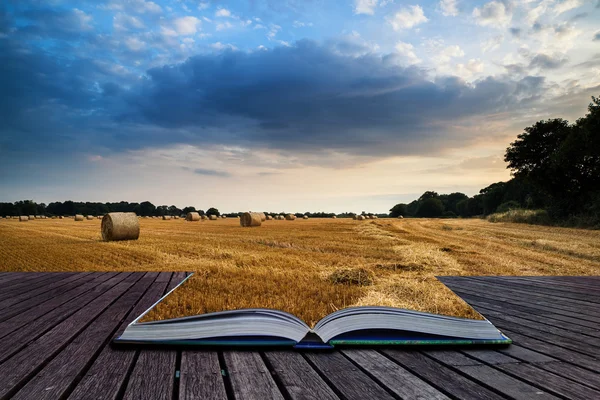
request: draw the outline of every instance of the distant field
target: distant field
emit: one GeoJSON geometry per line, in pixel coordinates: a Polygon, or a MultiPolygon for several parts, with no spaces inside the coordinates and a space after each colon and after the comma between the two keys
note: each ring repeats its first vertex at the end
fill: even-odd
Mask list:
{"type": "Polygon", "coordinates": [[[195,222],[151,220],[140,219],[141,232],[139,241],[105,243],[100,240],[100,221],[46,220],[23,221],[0,220],[0,271],[132,271],[136,270],[193,271],[197,274],[163,306],[154,311],[153,318],[168,318],[181,315],[247,307],[267,307],[289,311],[311,324],[336,309],[352,305],[382,304],[463,317],[476,317],[476,313],[436,279],[435,275],[588,275],[600,273],[600,231],[595,231],[489,222],[482,220],[433,220],[421,219],[352,221],[347,219],[316,219],[289,221],[266,221],[261,228],[241,228],[237,219],[195,222]],[[360,269],[364,285],[343,282],[349,271],[360,269]]]}

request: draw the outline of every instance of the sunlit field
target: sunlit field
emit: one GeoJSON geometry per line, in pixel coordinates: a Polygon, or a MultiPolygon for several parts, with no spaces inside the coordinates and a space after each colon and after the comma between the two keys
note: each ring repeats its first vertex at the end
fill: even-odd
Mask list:
{"type": "Polygon", "coordinates": [[[47,219],[22,222],[15,220],[0,220],[0,271],[190,271],[196,274],[148,317],[158,319],[236,308],[265,307],[288,311],[313,324],[328,313],[347,306],[379,304],[470,318],[479,317],[474,311],[434,277],[442,275],[588,275],[600,273],[600,232],[596,231],[488,222],[484,220],[387,219],[359,221],[344,219],[316,219],[288,221],[268,220],[259,228],[241,228],[237,219],[193,222],[141,219],[140,240],[125,242],[101,242],[99,220],[80,221],[47,219]]]}

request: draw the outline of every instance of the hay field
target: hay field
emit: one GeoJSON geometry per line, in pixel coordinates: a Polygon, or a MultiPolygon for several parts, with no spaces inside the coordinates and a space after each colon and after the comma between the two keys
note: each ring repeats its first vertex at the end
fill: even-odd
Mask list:
{"type": "Polygon", "coordinates": [[[328,313],[347,306],[380,304],[471,318],[478,316],[471,308],[435,279],[435,275],[583,275],[600,274],[600,231],[595,231],[489,222],[482,220],[386,219],[359,221],[344,219],[315,219],[288,221],[268,220],[259,228],[241,228],[237,219],[193,222],[141,219],[140,240],[127,242],[101,242],[100,220],[81,221],[48,219],[23,222],[16,220],[0,220],[0,271],[131,271],[135,270],[192,271],[197,274],[173,294],[164,305],[160,305],[149,317],[155,319],[245,307],[268,307],[288,311],[313,324],[328,313]]]}

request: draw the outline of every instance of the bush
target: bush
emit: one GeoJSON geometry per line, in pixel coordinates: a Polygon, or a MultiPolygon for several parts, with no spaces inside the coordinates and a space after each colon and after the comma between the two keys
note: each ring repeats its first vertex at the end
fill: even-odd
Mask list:
{"type": "Polygon", "coordinates": [[[442,215],[442,217],[447,218],[455,218],[457,217],[455,213],[451,211],[445,211],[442,215]]]}
{"type": "Polygon", "coordinates": [[[496,210],[496,213],[504,213],[514,209],[521,209],[521,205],[516,201],[512,200],[503,203],[498,206],[496,210]]]}
{"type": "Polygon", "coordinates": [[[547,211],[545,210],[512,209],[502,213],[495,213],[488,216],[487,220],[491,222],[505,222],[522,223],[546,225],[550,225],[552,221],[547,211]]]}

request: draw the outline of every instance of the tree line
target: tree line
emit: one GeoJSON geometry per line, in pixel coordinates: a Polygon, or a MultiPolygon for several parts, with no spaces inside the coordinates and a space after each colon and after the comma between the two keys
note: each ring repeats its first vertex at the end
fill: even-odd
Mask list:
{"type": "Polygon", "coordinates": [[[390,211],[390,217],[404,216],[423,217],[446,217],[487,215],[512,209],[541,209],[546,211],[552,220],[580,225],[593,226],[600,226],[600,98],[592,97],[587,114],[572,124],[561,118],[540,121],[525,129],[506,150],[504,159],[507,163],[513,178],[506,182],[494,183],[480,190],[479,194],[469,197],[462,193],[442,194],[430,191],[424,193],[419,199],[407,204],[397,204],[390,211]]]}

